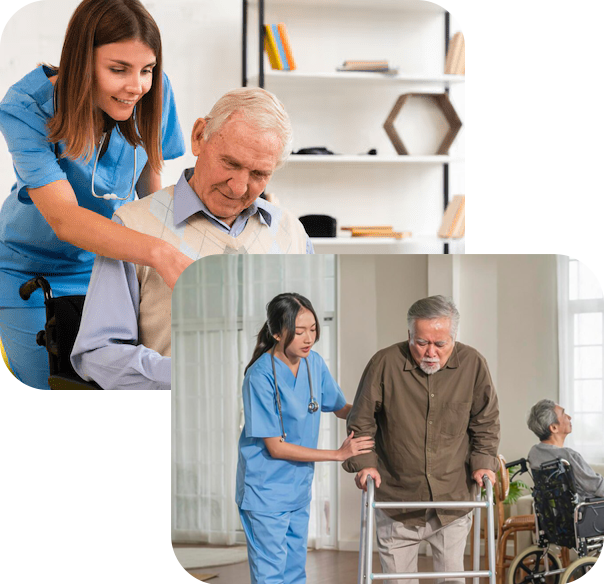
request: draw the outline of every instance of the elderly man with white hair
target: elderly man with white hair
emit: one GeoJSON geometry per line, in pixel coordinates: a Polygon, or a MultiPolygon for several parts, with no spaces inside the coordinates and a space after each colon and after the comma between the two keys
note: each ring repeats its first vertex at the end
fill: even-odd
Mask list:
{"type": "Polygon", "coordinates": [[[537,469],[544,463],[557,459],[563,459],[570,463],[574,476],[574,482],[578,495],[583,499],[604,496],[603,477],[594,471],[588,464],[580,453],[564,445],[565,440],[572,430],[571,418],[560,405],[549,399],[542,399],[531,408],[527,422],[529,428],[540,439],[540,443],[532,447],[529,453],[528,458],[531,467],[537,469]]]}
{"type": "MultiPolygon", "coordinates": [[[[375,438],[375,452],[350,458],[342,466],[349,472],[357,472],[356,483],[360,489],[366,489],[367,476],[372,476],[377,485],[376,500],[382,502],[411,501],[464,501],[473,499],[475,484],[481,485],[484,474],[494,483],[500,433],[498,400],[486,361],[475,349],[456,341],[459,313],[453,302],[442,296],[433,296],[416,301],[408,311],[408,340],[379,351],[370,361],[363,374],[347,423],[347,433],[353,431],[355,436],[369,435],[375,438]]],[[[471,522],[468,510],[447,508],[422,510],[376,509],[377,539],[383,571],[391,573],[416,572],[420,542],[425,541],[431,546],[435,571],[464,572],[464,549],[471,522]]],[[[401,584],[418,580],[396,580],[401,584]]]]}
{"type": "MultiPolygon", "coordinates": [[[[284,164],[289,154],[292,137],[291,123],[283,105],[273,94],[260,88],[237,88],[220,97],[207,116],[195,121],[191,136],[192,153],[197,157],[195,166],[184,170],[177,184],[120,207],[112,219],[137,231],[153,235],[170,243],[193,260],[216,254],[296,254],[313,253],[312,245],[301,223],[291,212],[273,205],[261,197],[274,171],[284,164]]],[[[171,365],[171,291],[155,269],[98,256],[95,261],[79,332],[71,357],[74,368],[83,379],[96,381],[103,389],[170,389],[171,365]]]]}

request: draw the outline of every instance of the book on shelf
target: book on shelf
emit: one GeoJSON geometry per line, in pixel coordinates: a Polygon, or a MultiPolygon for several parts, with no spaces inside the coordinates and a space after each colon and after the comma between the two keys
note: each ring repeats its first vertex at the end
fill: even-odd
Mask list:
{"type": "Polygon", "coordinates": [[[272,29],[272,25],[268,24],[264,26],[265,30],[265,35],[264,44],[269,60],[272,69],[282,70],[283,68],[280,55],[272,29]]]}
{"type": "Polygon", "coordinates": [[[375,72],[395,74],[399,71],[389,67],[388,61],[384,60],[346,60],[341,67],[337,67],[337,71],[375,72]]]}
{"type": "Polygon", "coordinates": [[[346,231],[350,231],[352,237],[384,237],[398,239],[402,239],[405,237],[411,237],[411,232],[402,232],[394,231],[392,226],[355,226],[341,227],[341,230],[346,231]]]}
{"type": "Polygon", "coordinates": [[[462,32],[457,32],[453,37],[450,42],[446,57],[445,70],[445,74],[465,75],[465,44],[462,32]]]}
{"type": "Polygon", "coordinates": [[[456,75],[466,75],[466,35],[465,31],[462,35],[462,47],[458,56],[458,60],[456,62],[456,75]]]}
{"type": "Polygon", "coordinates": [[[267,24],[264,26],[265,32],[265,40],[264,44],[272,69],[288,71],[296,69],[296,64],[293,58],[290,42],[284,22],[277,24],[267,24]]]}
{"type": "Polygon", "coordinates": [[[278,23],[277,26],[279,32],[279,36],[283,47],[288,65],[290,70],[296,70],[296,63],[293,57],[291,46],[289,38],[286,27],[285,23],[278,23]]]}
{"type": "Polygon", "coordinates": [[[282,70],[288,70],[290,69],[282,41],[279,32],[278,27],[275,23],[270,25],[273,38],[278,51],[282,70]]]}
{"type": "Polygon", "coordinates": [[[452,198],[445,210],[441,226],[438,232],[438,236],[442,238],[460,238],[464,236],[465,230],[465,195],[457,195],[452,198]]]}
{"type": "Polygon", "coordinates": [[[465,207],[463,206],[461,210],[460,215],[456,224],[456,227],[452,235],[453,238],[462,238],[465,234],[465,207]]]}

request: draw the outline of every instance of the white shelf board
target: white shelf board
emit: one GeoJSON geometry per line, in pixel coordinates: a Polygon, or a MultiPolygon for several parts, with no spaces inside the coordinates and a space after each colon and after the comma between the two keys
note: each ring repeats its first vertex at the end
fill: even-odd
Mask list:
{"type": "Polygon", "coordinates": [[[352,237],[348,236],[328,237],[312,237],[311,241],[315,253],[355,253],[369,254],[398,253],[443,253],[443,244],[450,243],[450,253],[466,253],[466,236],[459,239],[442,239],[434,235],[421,234],[401,239],[396,239],[385,237],[352,237]]]}
{"type": "Polygon", "coordinates": [[[296,166],[308,164],[331,164],[333,165],[344,164],[438,164],[462,162],[464,158],[458,157],[451,157],[446,155],[348,155],[334,154],[336,155],[290,155],[285,166],[296,166]]]}
{"type": "MultiPolygon", "coordinates": [[[[379,9],[413,11],[436,13],[442,13],[446,10],[436,3],[419,0],[265,0],[265,6],[295,6],[299,5],[346,8],[356,8],[365,7],[373,9],[379,9]]],[[[258,0],[249,0],[249,6],[258,6],[258,0]]]]}
{"type": "Polygon", "coordinates": [[[436,236],[428,235],[423,235],[407,237],[400,240],[394,238],[382,237],[361,237],[343,236],[320,238],[310,238],[314,247],[324,245],[348,247],[348,246],[363,245],[374,247],[397,245],[440,244],[450,243],[448,244],[463,242],[465,238],[455,239],[443,239],[436,236]]]}
{"type": "MultiPolygon", "coordinates": [[[[351,71],[343,72],[336,71],[330,72],[306,72],[297,70],[291,71],[282,71],[270,69],[265,72],[265,81],[268,82],[274,81],[281,82],[286,80],[291,81],[338,81],[336,82],[358,81],[372,83],[380,82],[387,83],[430,84],[440,84],[448,86],[453,84],[464,83],[465,79],[465,75],[453,75],[447,74],[427,75],[409,74],[401,73],[394,75],[382,73],[368,72],[355,72],[351,71]]],[[[258,85],[258,75],[253,75],[248,80],[253,84],[258,85]]]]}

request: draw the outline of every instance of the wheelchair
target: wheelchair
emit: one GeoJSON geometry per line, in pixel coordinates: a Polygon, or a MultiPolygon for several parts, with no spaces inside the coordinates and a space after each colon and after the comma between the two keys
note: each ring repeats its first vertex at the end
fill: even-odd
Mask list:
{"type": "Polygon", "coordinates": [[[38,332],[36,339],[37,345],[46,347],[49,357],[49,387],[54,390],[98,390],[103,389],[95,383],[83,380],[75,371],[71,365],[70,356],[77,334],[81,320],[85,297],[84,295],[53,297],[50,285],[44,277],[36,276],[20,286],[19,293],[22,299],[27,301],[33,292],[40,288],[43,290],[46,313],[46,321],[44,330],[38,332]]]}
{"type": "Polygon", "coordinates": [[[539,469],[529,469],[527,459],[521,459],[507,464],[507,468],[520,465],[520,469],[514,475],[527,472],[532,476],[534,483],[532,493],[536,520],[535,545],[526,549],[513,559],[509,568],[507,584],[565,584],[576,580],[588,572],[597,560],[603,545],[603,499],[591,499],[580,501],[575,488],[573,469],[565,459],[556,459],[542,464],[539,469]],[[568,548],[577,552],[578,558],[566,567],[563,566],[557,549],[553,546],[568,548]]]}

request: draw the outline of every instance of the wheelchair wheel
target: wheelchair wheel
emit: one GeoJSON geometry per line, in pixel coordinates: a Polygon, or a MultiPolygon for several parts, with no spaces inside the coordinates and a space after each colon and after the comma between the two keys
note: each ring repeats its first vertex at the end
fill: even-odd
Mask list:
{"type": "Polygon", "coordinates": [[[508,584],[559,584],[561,579],[561,573],[554,574],[545,576],[546,568],[546,554],[548,558],[548,564],[549,570],[559,570],[563,567],[558,556],[551,551],[537,546],[533,546],[526,549],[513,559],[509,568],[507,580],[508,584]]]}
{"type": "Polygon", "coordinates": [[[579,559],[571,563],[562,576],[561,584],[566,584],[577,580],[587,573],[597,561],[596,557],[587,556],[579,559]]]}

